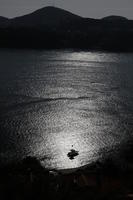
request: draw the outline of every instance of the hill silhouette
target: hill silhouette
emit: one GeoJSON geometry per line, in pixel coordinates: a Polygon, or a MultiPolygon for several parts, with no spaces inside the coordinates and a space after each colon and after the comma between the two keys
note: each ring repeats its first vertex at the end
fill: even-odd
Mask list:
{"type": "Polygon", "coordinates": [[[63,23],[67,24],[68,23],[72,22],[74,19],[74,21],[80,19],[81,17],[64,10],[59,8],[48,6],[50,7],[45,7],[38,10],[30,14],[15,18],[11,20],[11,22],[18,25],[29,26],[46,26],[44,25],[52,26],[57,25],[59,26],[63,23]]]}
{"type": "Polygon", "coordinates": [[[113,16],[109,16],[102,18],[103,20],[116,21],[125,21],[129,20],[125,17],[112,15],[113,16]]]}
{"type": "Polygon", "coordinates": [[[8,24],[9,19],[8,21],[8,18],[7,18],[0,16],[0,26],[5,25],[7,22],[8,24]]]}
{"type": "Polygon", "coordinates": [[[45,7],[29,14],[22,16],[10,19],[0,17],[0,47],[37,48],[76,48],[101,50],[118,51],[133,51],[133,21],[120,16],[110,16],[99,19],[84,18],[62,9],[54,7],[45,7]]]}

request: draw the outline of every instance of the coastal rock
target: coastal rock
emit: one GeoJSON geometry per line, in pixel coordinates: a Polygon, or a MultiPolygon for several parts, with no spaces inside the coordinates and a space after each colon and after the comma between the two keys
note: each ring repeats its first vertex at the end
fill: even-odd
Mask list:
{"type": "Polygon", "coordinates": [[[79,155],[79,152],[73,149],[72,148],[70,152],[68,152],[67,157],[68,155],[69,159],[73,160],[75,157],[79,155]]]}

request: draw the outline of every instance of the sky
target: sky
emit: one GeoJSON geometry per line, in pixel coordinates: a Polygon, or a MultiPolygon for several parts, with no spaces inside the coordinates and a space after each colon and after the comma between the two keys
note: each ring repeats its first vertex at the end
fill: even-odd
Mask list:
{"type": "Polygon", "coordinates": [[[55,5],[56,6],[70,11],[74,13],[84,17],[101,18],[110,15],[120,15],[126,17],[130,19],[133,19],[133,0],[0,0],[0,16],[3,16],[11,18],[18,16],[19,16],[30,13],[42,7],[55,5]]]}

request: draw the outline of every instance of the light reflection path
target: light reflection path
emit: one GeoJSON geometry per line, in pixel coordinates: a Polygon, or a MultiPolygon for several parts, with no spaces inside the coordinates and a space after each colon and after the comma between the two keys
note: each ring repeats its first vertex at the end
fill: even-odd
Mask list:
{"type": "Polygon", "coordinates": [[[27,156],[34,156],[41,160],[42,165],[48,168],[63,169],[74,168],[84,166],[101,157],[106,157],[111,150],[116,155],[115,147],[120,145],[129,138],[132,132],[132,114],[131,109],[126,109],[132,105],[132,93],[129,88],[132,88],[133,73],[132,70],[133,56],[129,54],[117,54],[93,52],[54,51],[44,51],[39,52],[33,51],[26,51],[15,51],[2,53],[0,61],[0,93],[1,96],[3,90],[7,92],[5,96],[0,98],[1,113],[0,116],[0,128],[1,130],[0,141],[2,160],[16,160],[21,159],[27,156]],[[67,153],[72,149],[72,144],[75,150],[79,151],[79,155],[72,161],[67,157],[67,153]]]}

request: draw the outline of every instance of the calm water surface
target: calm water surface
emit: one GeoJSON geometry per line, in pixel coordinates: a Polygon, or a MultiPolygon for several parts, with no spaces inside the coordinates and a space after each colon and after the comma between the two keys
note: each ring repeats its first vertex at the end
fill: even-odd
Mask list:
{"type": "Polygon", "coordinates": [[[0,160],[4,163],[19,160],[28,156],[34,156],[41,160],[42,165],[48,168],[62,169],[75,168],[83,166],[105,157],[117,155],[119,150],[126,144],[133,139],[133,54],[120,54],[110,53],[88,52],[58,51],[42,51],[20,50],[6,50],[0,50],[0,160]],[[72,148],[80,152],[74,160],[70,160],[66,155],[72,148]]]}

